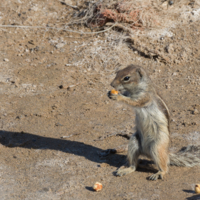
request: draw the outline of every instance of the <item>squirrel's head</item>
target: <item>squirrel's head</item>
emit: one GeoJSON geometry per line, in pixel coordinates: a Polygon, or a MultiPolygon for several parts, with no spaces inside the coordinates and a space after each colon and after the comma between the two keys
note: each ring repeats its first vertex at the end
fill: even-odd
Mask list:
{"type": "Polygon", "coordinates": [[[115,88],[117,90],[122,94],[126,96],[139,95],[140,92],[144,92],[146,88],[147,84],[147,77],[146,73],[142,67],[134,65],[130,65],[125,68],[117,72],[116,75],[115,79],[112,81],[111,86],[115,88]]]}

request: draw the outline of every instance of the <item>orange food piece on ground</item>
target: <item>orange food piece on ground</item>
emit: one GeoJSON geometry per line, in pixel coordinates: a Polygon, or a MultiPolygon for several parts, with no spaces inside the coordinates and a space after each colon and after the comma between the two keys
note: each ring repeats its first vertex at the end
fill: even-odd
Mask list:
{"type": "Polygon", "coordinates": [[[200,184],[196,184],[198,185],[195,185],[195,192],[199,194],[200,192],[200,184]]]}
{"type": "Polygon", "coordinates": [[[102,186],[103,187],[101,183],[97,182],[96,182],[93,187],[94,190],[97,191],[98,191],[102,190],[102,186]]]}
{"type": "Polygon", "coordinates": [[[111,89],[111,94],[118,94],[119,92],[113,89],[112,91],[111,89]]]}

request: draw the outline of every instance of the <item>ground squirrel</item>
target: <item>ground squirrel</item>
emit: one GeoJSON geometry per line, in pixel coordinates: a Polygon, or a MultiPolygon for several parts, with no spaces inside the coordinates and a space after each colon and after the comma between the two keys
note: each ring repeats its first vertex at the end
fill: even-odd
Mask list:
{"type": "Polygon", "coordinates": [[[152,84],[150,79],[143,68],[138,66],[130,65],[123,70],[118,71],[115,78],[111,84],[119,93],[117,94],[108,93],[109,98],[115,100],[124,102],[134,107],[135,112],[136,116],[136,131],[131,137],[129,141],[127,158],[129,163],[129,167],[125,168],[119,168],[116,173],[119,177],[130,173],[135,171],[138,163],[138,159],[139,155],[144,155],[152,159],[157,166],[159,170],[156,174],[151,175],[149,178],[151,180],[155,180],[164,176],[168,171],[168,165],[183,166],[191,167],[196,165],[200,165],[200,159],[191,153],[195,149],[194,146],[189,146],[186,148],[184,148],[175,154],[169,152],[169,111],[166,104],[162,99],[157,93],[152,84]]]}

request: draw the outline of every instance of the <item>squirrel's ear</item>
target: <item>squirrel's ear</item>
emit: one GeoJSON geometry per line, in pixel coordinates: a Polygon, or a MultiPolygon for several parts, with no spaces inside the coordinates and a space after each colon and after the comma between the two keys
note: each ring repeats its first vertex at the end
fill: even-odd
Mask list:
{"type": "Polygon", "coordinates": [[[144,74],[143,70],[141,68],[137,68],[136,72],[137,72],[141,80],[143,78],[144,74]]]}

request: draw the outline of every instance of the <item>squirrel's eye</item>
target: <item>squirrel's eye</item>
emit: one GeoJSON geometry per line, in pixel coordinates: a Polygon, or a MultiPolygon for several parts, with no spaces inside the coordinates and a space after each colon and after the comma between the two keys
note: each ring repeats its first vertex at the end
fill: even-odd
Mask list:
{"type": "Polygon", "coordinates": [[[125,78],[122,80],[127,81],[131,78],[129,76],[125,76],[127,77],[123,77],[125,78]]]}

